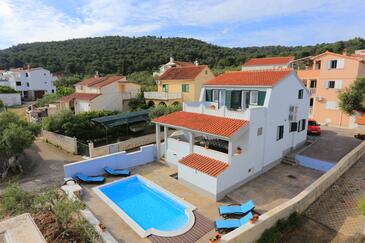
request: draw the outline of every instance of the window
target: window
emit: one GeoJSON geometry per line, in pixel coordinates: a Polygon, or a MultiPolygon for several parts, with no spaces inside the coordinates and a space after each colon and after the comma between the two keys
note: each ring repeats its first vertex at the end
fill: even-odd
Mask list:
{"type": "Polygon", "coordinates": [[[29,73],[25,73],[25,76],[28,77],[29,77],[29,73]]]}
{"type": "Polygon", "coordinates": [[[316,61],[315,64],[315,69],[319,70],[320,68],[321,70],[321,61],[316,61]]]}
{"type": "Polygon", "coordinates": [[[184,93],[188,93],[189,91],[189,84],[182,84],[182,92],[184,93]]]}
{"type": "Polygon", "coordinates": [[[242,91],[236,90],[231,92],[231,104],[230,108],[236,110],[241,108],[242,91]]]}
{"type": "Polygon", "coordinates": [[[52,89],[52,93],[54,93],[54,89],[52,89]]]}
{"type": "Polygon", "coordinates": [[[162,87],[163,92],[168,92],[168,84],[163,84],[162,87]]]}
{"type": "Polygon", "coordinates": [[[298,123],[296,122],[291,122],[290,125],[290,132],[294,132],[297,131],[298,125],[298,123]]]}
{"type": "Polygon", "coordinates": [[[309,120],[308,122],[308,126],[319,126],[319,125],[316,121],[312,120],[309,120]]]}
{"type": "Polygon", "coordinates": [[[334,81],[327,81],[327,88],[335,88],[335,86],[336,82],[334,81]]]}
{"type": "Polygon", "coordinates": [[[298,128],[298,132],[300,132],[304,130],[305,130],[306,123],[306,119],[303,119],[299,121],[298,128]]]}
{"type": "Polygon", "coordinates": [[[315,99],[311,98],[310,99],[309,105],[311,109],[313,106],[314,100],[315,99]]]}
{"type": "Polygon", "coordinates": [[[211,90],[207,89],[206,91],[205,98],[207,99],[204,99],[208,102],[212,102],[213,99],[212,94],[213,90],[211,90]]]}
{"type": "Polygon", "coordinates": [[[259,91],[258,94],[258,105],[263,106],[265,101],[266,93],[266,91],[259,91]]]}
{"type": "Polygon", "coordinates": [[[219,90],[218,89],[214,89],[213,92],[213,102],[218,102],[219,100],[219,90]]]}
{"type": "Polygon", "coordinates": [[[253,105],[258,105],[258,91],[251,91],[250,100],[250,104],[253,105]]]}
{"type": "Polygon", "coordinates": [[[327,101],[325,105],[325,108],[331,110],[338,110],[338,105],[337,101],[327,101]]]}
{"type": "Polygon", "coordinates": [[[330,63],[330,68],[332,69],[336,69],[337,67],[337,60],[331,60],[330,63]]]}
{"type": "Polygon", "coordinates": [[[31,86],[30,85],[28,81],[26,84],[27,84],[27,87],[31,86]]]}
{"type": "Polygon", "coordinates": [[[19,81],[17,81],[16,84],[16,86],[22,86],[22,83],[19,81]]]}
{"type": "Polygon", "coordinates": [[[298,90],[298,99],[303,99],[304,90],[303,89],[299,89],[301,90],[298,90]]]}
{"type": "Polygon", "coordinates": [[[310,88],[316,88],[317,84],[317,80],[310,80],[310,88]]]}
{"type": "Polygon", "coordinates": [[[284,126],[282,125],[277,127],[277,132],[276,139],[277,141],[282,139],[284,134],[284,126]]]}
{"type": "Polygon", "coordinates": [[[257,136],[261,136],[263,133],[263,128],[261,127],[257,129],[257,136]]]}

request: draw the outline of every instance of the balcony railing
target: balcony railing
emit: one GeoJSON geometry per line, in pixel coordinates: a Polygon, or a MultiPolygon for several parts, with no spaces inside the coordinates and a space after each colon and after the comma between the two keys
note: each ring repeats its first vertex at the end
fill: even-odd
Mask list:
{"type": "Polygon", "coordinates": [[[159,92],[144,92],[144,97],[145,99],[162,100],[169,100],[180,99],[182,98],[182,94],[181,93],[177,93],[159,92]]]}
{"type": "Polygon", "coordinates": [[[188,112],[192,112],[204,114],[211,115],[226,117],[232,118],[249,120],[250,116],[250,109],[238,110],[231,110],[227,108],[224,106],[219,107],[217,102],[184,102],[183,105],[183,110],[188,112]]]}

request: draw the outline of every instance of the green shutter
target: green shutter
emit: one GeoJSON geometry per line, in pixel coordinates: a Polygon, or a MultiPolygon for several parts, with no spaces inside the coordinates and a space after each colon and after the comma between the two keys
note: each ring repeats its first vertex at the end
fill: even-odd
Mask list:
{"type": "Polygon", "coordinates": [[[266,93],[266,91],[259,91],[258,94],[258,104],[259,106],[263,106],[265,101],[266,93]]]}
{"type": "Polygon", "coordinates": [[[206,92],[206,97],[205,101],[210,102],[212,101],[212,90],[207,89],[206,92]]]}
{"type": "Polygon", "coordinates": [[[225,105],[227,108],[231,108],[231,95],[232,91],[228,90],[226,90],[225,93],[225,105]]]}

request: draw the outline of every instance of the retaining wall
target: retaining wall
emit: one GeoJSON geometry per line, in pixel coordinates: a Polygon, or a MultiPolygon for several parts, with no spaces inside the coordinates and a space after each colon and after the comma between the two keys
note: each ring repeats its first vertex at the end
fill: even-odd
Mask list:
{"type": "Polygon", "coordinates": [[[327,190],[330,186],[354,164],[356,163],[365,152],[365,142],[363,142],[342,158],[334,167],[324,174],[313,183],[296,196],[290,200],[260,216],[260,220],[254,224],[249,223],[223,236],[221,242],[256,242],[261,236],[264,231],[276,224],[279,219],[285,218],[295,211],[302,213],[305,210],[327,190]]]}
{"type": "Polygon", "coordinates": [[[59,147],[64,150],[70,153],[77,154],[77,139],[48,131],[44,130],[42,130],[41,137],[47,142],[59,147]]]}
{"type": "Polygon", "coordinates": [[[107,155],[98,157],[69,164],[64,165],[65,178],[70,177],[75,178],[76,173],[81,172],[89,176],[95,176],[104,174],[104,167],[108,166],[114,169],[124,169],[141,165],[156,161],[156,144],[151,144],[153,145],[142,146],[139,151],[127,153],[125,151],[107,155]]]}

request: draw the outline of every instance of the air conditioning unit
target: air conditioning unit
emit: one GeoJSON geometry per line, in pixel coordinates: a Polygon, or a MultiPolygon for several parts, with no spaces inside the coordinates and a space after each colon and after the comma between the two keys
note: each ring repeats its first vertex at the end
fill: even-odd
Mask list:
{"type": "Polygon", "coordinates": [[[316,99],[318,101],[322,101],[323,99],[323,97],[321,96],[317,96],[316,99]]]}

